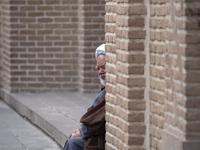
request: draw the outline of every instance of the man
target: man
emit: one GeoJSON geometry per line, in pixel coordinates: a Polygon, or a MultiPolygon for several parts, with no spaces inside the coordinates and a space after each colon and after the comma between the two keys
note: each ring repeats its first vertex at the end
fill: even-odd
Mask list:
{"type": "Polygon", "coordinates": [[[80,121],[83,125],[78,129],[72,132],[71,136],[70,134],[70,139],[65,143],[64,150],[104,150],[105,148],[105,92],[105,87],[106,81],[105,76],[106,78],[105,63],[106,65],[105,56],[106,52],[105,51],[105,44],[101,44],[96,50],[95,57],[97,61],[96,67],[98,72],[99,78],[101,83],[104,87],[94,100],[93,104],[82,117],[80,121]]]}

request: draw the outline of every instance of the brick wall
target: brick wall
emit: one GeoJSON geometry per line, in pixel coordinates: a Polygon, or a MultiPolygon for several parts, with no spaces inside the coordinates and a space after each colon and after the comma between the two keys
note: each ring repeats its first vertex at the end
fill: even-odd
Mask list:
{"type": "Polygon", "coordinates": [[[155,150],[161,150],[162,148],[162,135],[164,120],[164,115],[165,111],[164,107],[165,101],[165,82],[166,70],[164,69],[170,69],[164,66],[166,66],[165,62],[167,55],[165,39],[166,33],[166,8],[165,1],[161,0],[151,0],[150,3],[150,15],[149,26],[150,30],[149,37],[150,41],[149,43],[150,53],[149,60],[150,58],[150,63],[149,67],[150,71],[150,85],[149,96],[150,104],[149,102],[150,112],[150,149],[155,150]]]}
{"type": "Polygon", "coordinates": [[[4,90],[9,91],[10,89],[10,71],[11,73],[10,64],[10,45],[11,43],[10,38],[11,28],[9,14],[9,10],[10,10],[9,6],[9,2],[5,0],[1,1],[1,35],[1,63],[2,71],[1,69],[2,80],[1,84],[3,89],[6,89],[4,90]]]}
{"type": "Polygon", "coordinates": [[[200,41],[199,10],[199,0],[188,1],[174,0],[169,1],[161,0],[142,1],[138,0],[131,1],[119,0],[106,0],[106,13],[105,20],[106,24],[105,28],[106,34],[105,33],[107,55],[106,58],[107,62],[106,67],[107,72],[106,99],[106,148],[110,150],[121,149],[135,149],[168,150],[199,149],[200,143],[199,139],[200,135],[199,124],[200,113],[199,100],[199,45],[200,41]]]}
{"type": "Polygon", "coordinates": [[[189,149],[198,150],[200,146],[200,122],[200,108],[199,101],[200,103],[199,94],[199,72],[200,68],[198,64],[199,64],[200,33],[199,18],[200,20],[199,11],[199,1],[195,0],[193,1],[174,1],[170,3],[168,1],[166,4],[166,22],[167,20],[166,29],[166,74],[165,81],[166,85],[165,98],[165,117],[163,137],[163,150],[171,149],[174,150],[185,150],[189,149]]]}
{"type": "Polygon", "coordinates": [[[97,1],[85,0],[60,0],[56,1],[50,0],[11,0],[13,1],[2,0],[0,3],[0,36],[1,44],[0,48],[1,60],[2,89],[8,92],[37,92],[53,90],[78,90],[82,92],[90,92],[97,91],[100,87],[99,80],[94,66],[95,62],[94,56],[94,52],[97,46],[104,43],[104,28],[105,32],[106,49],[107,53],[106,58],[107,63],[106,68],[107,73],[106,78],[107,82],[106,87],[106,149],[109,150],[170,150],[185,150],[190,149],[197,150],[200,146],[200,111],[200,101],[199,96],[200,78],[200,69],[199,64],[200,57],[199,46],[200,42],[199,7],[199,0],[172,0],[168,1],[162,0],[153,0],[149,1],[135,0],[101,0],[97,1]]]}
{"type": "Polygon", "coordinates": [[[106,17],[105,15],[106,28],[105,26],[106,33],[105,37],[107,44],[106,48],[107,52],[106,60],[107,62],[106,66],[107,74],[106,78],[107,82],[106,89],[107,90],[106,99],[107,103],[106,104],[106,149],[115,150],[117,149],[122,150],[136,149],[139,150],[145,149],[145,136],[146,132],[145,117],[145,102],[146,104],[145,95],[145,86],[146,82],[144,74],[145,72],[145,64],[146,56],[144,51],[144,47],[146,37],[145,22],[146,14],[147,12],[146,7],[143,1],[128,1],[122,0],[118,1],[106,0],[106,17]]]}
{"type": "Polygon", "coordinates": [[[79,31],[79,59],[79,87],[81,92],[88,92],[99,91],[100,87],[99,80],[97,77],[98,76],[97,72],[95,68],[96,61],[94,56],[95,50],[98,46],[105,42],[104,37],[104,27],[105,3],[103,0],[97,0],[93,1],[89,0],[82,0],[80,1],[79,2],[79,7],[78,11],[79,15],[79,25],[78,23],[79,31]]]}
{"type": "Polygon", "coordinates": [[[3,40],[5,41],[3,49],[4,64],[3,77],[4,82],[3,84],[6,88],[2,89],[10,92],[37,92],[57,90],[67,90],[94,91],[99,90],[99,81],[97,77],[97,74],[93,66],[95,62],[94,56],[95,48],[104,42],[104,25],[103,21],[104,15],[104,2],[100,0],[92,3],[87,0],[83,2],[76,0],[25,0],[9,0],[7,5],[3,4],[4,10],[7,9],[5,14],[1,14],[8,17],[2,21],[3,34],[3,40]],[[79,8],[84,7],[83,11],[79,8]],[[79,5],[79,3],[83,3],[83,5],[79,5]]]}
{"type": "Polygon", "coordinates": [[[0,1],[0,89],[2,86],[2,40],[1,42],[2,38],[2,1],[0,1]]]}

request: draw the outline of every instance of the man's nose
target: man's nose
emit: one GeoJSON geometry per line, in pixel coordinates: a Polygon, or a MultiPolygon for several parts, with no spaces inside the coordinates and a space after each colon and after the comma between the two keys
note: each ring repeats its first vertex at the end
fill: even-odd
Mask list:
{"type": "Polygon", "coordinates": [[[101,74],[105,72],[106,71],[102,68],[99,69],[99,74],[101,74]]]}

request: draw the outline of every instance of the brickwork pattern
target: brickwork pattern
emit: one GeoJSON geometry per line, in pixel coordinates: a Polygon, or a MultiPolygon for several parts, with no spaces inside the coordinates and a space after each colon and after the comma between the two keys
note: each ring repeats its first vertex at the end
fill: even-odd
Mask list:
{"type": "Polygon", "coordinates": [[[92,2],[87,0],[81,5],[79,5],[80,1],[76,0],[42,0],[15,0],[6,2],[9,4],[2,6],[7,11],[2,16],[7,15],[7,18],[2,20],[2,33],[4,41],[3,51],[4,59],[3,61],[5,65],[3,70],[4,74],[3,79],[5,88],[4,89],[9,92],[37,92],[57,90],[77,90],[90,92],[99,90],[100,84],[94,67],[95,61],[94,54],[95,48],[104,42],[104,24],[103,20],[104,16],[104,1],[102,0],[92,2]],[[84,12],[80,9],[83,5],[84,12]],[[80,52],[84,49],[84,53],[80,52]]]}
{"type": "Polygon", "coordinates": [[[150,71],[150,92],[149,90],[150,108],[150,149],[153,150],[161,150],[162,148],[162,135],[164,120],[164,116],[165,108],[164,110],[165,92],[165,63],[166,58],[165,54],[166,50],[165,38],[166,34],[166,9],[165,0],[151,0],[150,3],[150,21],[149,19],[150,25],[150,40],[149,44],[150,50],[150,67],[149,65],[150,71]]]}
{"type": "Polygon", "coordinates": [[[199,97],[200,77],[200,69],[199,65],[200,55],[199,47],[200,47],[199,0],[152,0],[148,1],[138,0],[92,0],[0,0],[0,53],[1,69],[0,80],[2,77],[2,89],[8,92],[37,92],[53,90],[78,90],[82,92],[92,92],[97,91],[100,87],[99,81],[94,65],[95,64],[94,51],[96,47],[103,43],[105,37],[107,54],[106,59],[107,82],[106,87],[106,149],[109,150],[185,150],[192,148],[198,150],[200,146],[200,101],[199,97]]]}
{"type": "Polygon", "coordinates": [[[185,22],[182,15],[181,16],[183,10],[180,6],[180,2],[174,2],[170,3],[166,3],[166,22],[167,22],[166,26],[167,30],[166,35],[166,68],[165,81],[166,85],[165,96],[165,130],[167,130],[175,135],[179,136],[177,137],[182,137],[184,133],[183,128],[184,130],[185,122],[185,115],[186,111],[183,107],[182,103],[186,100],[183,93],[185,88],[185,84],[183,84],[184,81],[182,77],[183,77],[185,73],[184,64],[185,58],[184,54],[181,53],[182,43],[181,38],[185,36],[183,31],[183,27],[181,30],[182,22],[183,24],[185,22]],[[181,24],[177,25],[180,20],[181,24]],[[178,128],[179,130],[176,129],[178,128]]]}
{"type": "Polygon", "coordinates": [[[107,103],[106,104],[106,149],[110,149],[117,150],[115,149],[124,150],[135,149],[140,150],[145,149],[144,146],[146,127],[144,122],[145,118],[145,104],[146,102],[144,98],[145,85],[144,68],[145,64],[146,56],[144,52],[144,44],[146,36],[145,26],[146,8],[143,1],[117,1],[108,0],[106,3],[106,14],[105,18],[106,26],[105,28],[106,32],[105,38],[107,43],[106,51],[107,49],[107,62],[106,66],[107,74],[106,78],[107,82],[106,89],[107,93],[106,98],[107,103]]]}
{"type": "Polygon", "coordinates": [[[78,73],[77,69],[78,63],[77,38],[78,40],[77,25],[78,18],[77,9],[77,1],[52,1],[46,0],[42,1],[36,0],[20,0],[16,1],[10,1],[9,11],[10,23],[9,41],[10,49],[8,49],[10,61],[10,83],[8,87],[10,86],[10,92],[30,92],[61,89],[70,89],[72,90],[77,88],[78,73]]]}
{"type": "Polygon", "coordinates": [[[192,144],[195,150],[199,149],[200,141],[199,139],[200,135],[200,125],[199,120],[200,122],[199,101],[200,103],[199,94],[199,76],[198,78],[200,68],[197,64],[199,63],[199,57],[200,31],[200,27],[198,21],[200,18],[198,11],[199,11],[199,1],[193,0],[195,1],[186,1],[185,3],[182,1],[175,1],[170,3],[166,3],[167,26],[166,39],[166,43],[167,47],[166,52],[166,76],[165,80],[166,84],[165,107],[165,127],[164,131],[182,141],[181,145],[183,149],[190,149],[192,144]]]}
{"type": "Polygon", "coordinates": [[[197,149],[199,141],[193,141],[199,138],[199,108],[196,104],[199,102],[198,93],[196,96],[195,92],[198,88],[199,84],[197,76],[199,71],[199,67],[194,67],[196,63],[198,63],[199,56],[197,51],[199,43],[199,37],[200,35],[198,23],[199,17],[197,14],[198,6],[197,1],[188,1],[185,3],[182,1],[168,1],[152,0],[150,3],[150,57],[150,131],[150,147],[152,150],[157,149],[167,149],[191,149],[191,143],[193,143],[193,149],[197,149]]]}
{"type": "Polygon", "coordinates": [[[2,38],[2,4],[3,4],[1,0],[0,2],[0,88],[2,88],[2,84],[1,86],[2,80],[2,40],[1,42],[2,38]]]}
{"type": "Polygon", "coordinates": [[[79,88],[81,92],[93,92],[98,91],[98,93],[101,86],[99,83],[99,79],[96,77],[98,76],[97,71],[95,68],[96,61],[94,56],[95,50],[98,46],[104,43],[105,43],[104,36],[104,29],[105,21],[104,23],[105,8],[105,4],[104,0],[97,0],[93,1],[89,0],[82,0],[80,1],[79,2],[79,7],[78,11],[79,17],[79,22],[78,26],[79,32],[79,48],[78,46],[79,52],[79,88]]]}
{"type": "MultiPolygon", "coordinates": [[[[183,43],[180,48],[183,53],[182,55],[185,55],[187,59],[185,60],[185,64],[182,65],[184,65],[186,70],[187,70],[187,74],[183,74],[181,79],[186,83],[185,91],[181,92],[188,98],[180,104],[182,107],[187,109],[187,113],[185,111],[184,118],[187,122],[187,123],[183,129],[184,132],[186,132],[186,139],[189,141],[193,141],[194,143],[195,139],[199,139],[195,141],[200,144],[200,91],[199,93],[200,86],[200,65],[199,67],[200,59],[200,3],[198,0],[194,0],[192,1],[188,1],[186,2],[186,6],[184,10],[185,11],[178,15],[184,16],[182,15],[186,16],[186,17],[183,22],[178,22],[178,25],[181,30],[186,30],[186,32],[184,38],[182,38],[182,35],[179,35],[181,43],[183,43]]],[[[196,149],[198,148],[197,146],[196,149]]]]}
{"type": "Polygon", "coordinates": [[[9,14],[9,5],[8,1],[4,0],[2,1],[1,2],[2,6],[1,7],[1,62],[2,68],[1,72],[2,78],[2,88],[3,88],[8,91],[10,90],[10,74],[11,70],[10,59],[10,52],[9,54],[10,46],[10,36],[11,28],[9,14]]]}

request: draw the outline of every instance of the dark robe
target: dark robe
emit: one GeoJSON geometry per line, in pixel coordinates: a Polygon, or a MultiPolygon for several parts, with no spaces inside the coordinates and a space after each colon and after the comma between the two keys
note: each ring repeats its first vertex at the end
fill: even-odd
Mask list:
{"type": "Polygon", "coordinates": [[[100,98],[97,105],[94,107],[95,106],[90,107],[87,111],[82,117],[80,121],[83,124],[87,126],[88,133],[92,136],[88,137],[90,138],[84,139],[84,150],[104,150],[105,148],[105,94],[107,93],[104,93],[100,98]]]}

